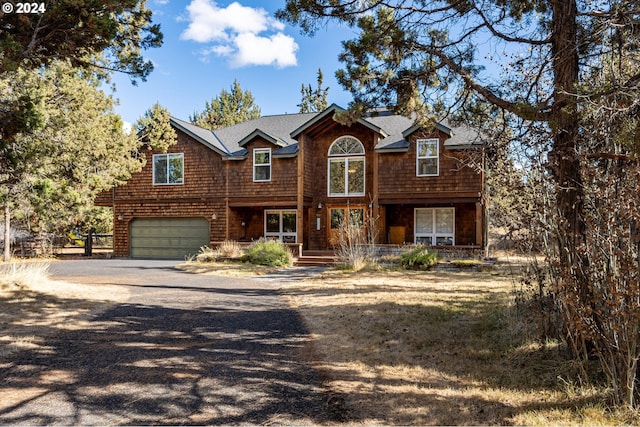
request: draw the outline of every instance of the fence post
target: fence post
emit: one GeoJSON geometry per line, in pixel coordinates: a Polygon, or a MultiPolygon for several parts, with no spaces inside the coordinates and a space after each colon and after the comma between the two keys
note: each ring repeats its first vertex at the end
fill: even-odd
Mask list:
{"type": "Polygon", "coordinates": [[[85,239],[84,252],[84,256],[92,256],[92,249],[93,235],[95,231],[95,229],[94,228],[90,228],[85,239]]]}

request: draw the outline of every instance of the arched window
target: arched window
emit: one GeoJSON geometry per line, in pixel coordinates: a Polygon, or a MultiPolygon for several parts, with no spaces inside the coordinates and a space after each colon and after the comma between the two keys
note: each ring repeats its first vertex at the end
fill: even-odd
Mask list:
{"type": "Polygon", "coordinates": [[[364,196],[365,192],[365,150],[363,144],[356,138],[349,136],[339,138],[333,142],[329,149],[328,156],[328,190],[329,196],[364,196]]]}

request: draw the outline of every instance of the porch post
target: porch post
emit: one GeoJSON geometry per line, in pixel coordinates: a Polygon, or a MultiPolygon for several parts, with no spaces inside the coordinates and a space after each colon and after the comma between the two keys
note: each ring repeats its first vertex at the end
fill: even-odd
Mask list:
{"type": "Polygon", "coordinates": [[[483,204],[480,202],[476,202],[476,220],[475,218],[476,226],[476,244],[484,247],[485,244],[484,239],[484,225],[483,204]]]}
{"type": "Polygon", "coordinates": [[[230,240],[230,219],[229,196],[229,161],[225,161],[225,175],[226,173],[225,180],[225,240],[230,240]]]}
{"type": "Polygon", "coordinates": [[[302,247],[304,235],[303,228],[304,230],[304,149],[306,138],[304,134],[300,136],[298,143],[297,166],[297,209],[296,222],[297,242],[300,244],[299,249],[299,256],[302,257],[302,247]]]}
{"type": "MultiPolygon", "coordinates": [[[[372,219],[377,229],[375,231],[377,234],[376,243],[381,242],[384,237],[383,235],[384,225],[380,220],[379,200],[378,196],[379,192],[379,153],[373,151],[373,188],[371,204],[372,204],[371,215],[372,213],[372,219]]],[[[378,138],[375,138],[374,143],[374,148],[375,146],[378,138]]]]}

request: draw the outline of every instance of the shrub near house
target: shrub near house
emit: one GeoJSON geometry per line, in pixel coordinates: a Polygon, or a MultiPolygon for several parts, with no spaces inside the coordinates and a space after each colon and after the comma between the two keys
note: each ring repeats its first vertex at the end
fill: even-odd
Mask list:
{"type": "Polygon", "coordinates": [[[476,248],[484,246],[483,172],[468,166],[470,159],[481,160],[481,145],[474,143],[471,132],[438,124],[431,129],[420,128],[407,118],[380,111],[364,116],[350,125],[339,123],[334,117],[342,109],[334,105],[319,113],[266,116],[212,132],[175,118],[170,121],[177,134],[176,142],[165,152],[147,152],[148,163],[142,171],[98,200],[98,204],[114,207],[114,256],[181,258],[188,254],[196,254],[201,246],[228,240],[249,241],[267,238],[302,246],[303,250],[325,250],[335,248],[340,225],[346,220],[362,223],[369,217],[376,218],[378,244],[420,243],[429,246],[458,246],[476,248]]]}

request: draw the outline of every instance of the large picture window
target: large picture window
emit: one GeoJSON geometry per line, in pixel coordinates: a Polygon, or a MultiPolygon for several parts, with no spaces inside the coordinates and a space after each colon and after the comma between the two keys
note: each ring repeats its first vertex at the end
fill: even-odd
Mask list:
{"type": "Polygon", "coordinates": [[[184,183],[184,158],[183,153],[170,153],[168,154],[157,154],[153,156],[153,185],[178,185],[184,183]]]}
{"type": "Polygon", "coordinates": [[[426,245],[451,246],[455,244],[455,208],[415,208],[415,243],[421,243],[426,245]]]}
{"type": "Polygon", "coordinates": [[[417,139],[417,159],[416,170],[417,176],[439,176],[439,139],[417,139]]]}
{"type": "Polygon", "coordinates": [[[262,148],[260,149],[254,149],[253,153],[254,171],[253,176],[253,180],[257,182],[270,181],[271,179],[271,149],[267,148],[262,148]]]}
{"type": "Polygon", "coordinates": [[[365,192],[365,152],[363,144],[355,138],[347,136],[340,138],[333,143],[329,149],[328,172],[328,192],[329,196],[363,196],[365,192]]]}
{"type": "Polygon", "coordinates": [[[297,216],[295,210],[265,210],[265,237],[270,238],[276,238],[285,243],[296,243],[297,239],[297,216]]]}

